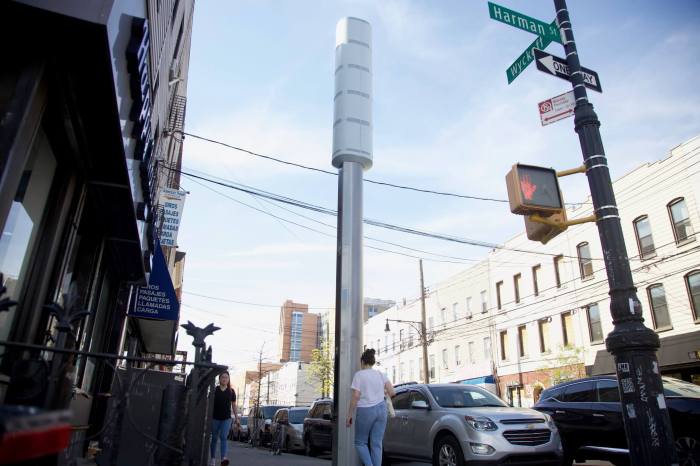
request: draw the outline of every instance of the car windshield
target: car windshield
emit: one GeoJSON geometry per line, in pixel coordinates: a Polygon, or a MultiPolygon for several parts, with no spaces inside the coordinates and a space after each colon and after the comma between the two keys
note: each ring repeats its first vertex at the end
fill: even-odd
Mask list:
{"type": "Polygon", "coordinates": [[[264,406],[266,407],[262,407],[263,415],[264,419],[270,419],[273,417],[277,410],[282,409],[280,408],[285,408],[285,406],[264,406]]]}
{"type": "Polygon", "coordinates": [[[471,386],[462,386],[456,385],[454,386],[437,386],[433,387],[429,386],[429,389],[436,401],[441,407],[452,408],[494,407],[506,407],[508,405],[492,394],[480,388],[471,386]]]}
{"type": "Polygon", "coordinates": [[[303,409],[305,410],[290,410],[289,415],[289,420],[290,424],[302,424],[304,423],[304,419],[307,415],[308,413],[308,409],[303,409]]]}
{"type": "Polygon", "coordinates": [[[248,417],[242,417],[240,420],[240,424],[244,426],[248,424],[248,417]]]}
{"type": "Polygon", "coordinates": [[[664,393],[665,396],[674,396],[685,397],[700,398],[700,386],[691,383],[676,379],[664,377],[663,379],[664,393]]]}

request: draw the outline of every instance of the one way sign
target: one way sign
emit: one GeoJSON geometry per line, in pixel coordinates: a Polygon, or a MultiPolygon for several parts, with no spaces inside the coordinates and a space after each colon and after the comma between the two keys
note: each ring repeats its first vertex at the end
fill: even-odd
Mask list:
{"type": "MultiPolygon", "coordinates": [[[[546,53],[539,49],[533,49],[537,68],[541,71],[571,82],[569,67],[564,59],[546,53]]],[[[584,83],[585,87],[598,92],[602,92],[599,78],[596,72],[587,68],[581,67],[583,74],[584,83]]]]}

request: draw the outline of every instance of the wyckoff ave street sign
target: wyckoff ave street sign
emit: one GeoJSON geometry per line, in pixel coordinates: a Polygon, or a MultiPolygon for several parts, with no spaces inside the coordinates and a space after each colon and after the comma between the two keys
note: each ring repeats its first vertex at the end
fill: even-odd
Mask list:
{"type": "Polygon", "coordinates": [[[488,2],[489,12],[490,18],[534,34],[549,40],[551,42],[556,42],[561,43],[561,40],[558,27],[554,24],[549,24],[496,4],[488,2]]]}
{"type": "Polygon", "coordinates": [[[573,90],[569,92],[559,95],[538,103],[538,107],[542,126],[544,126],[571,116],[574,114],[575,104],[575,99],[573,90]]]}
{"type": "MultiPolygon", "coordinates": [[[[534,61],[533,49],[537,49],[544,50],[551,42],[551,41],[540,36],[526,48],[524,52],[513,62],[506,72],[507,74],[508,84],[512,83],[519,75],[526,68],[534,61]]],[[[556,27],[556,20],[551,23],[551,27],[556,27]]]]}
{"type": "MultiPolygon", "coordinates": [[[[571,82],[570,72],[566,60],[546,53],[538,49],[534,49],[534,52],[537,68],[541,71],[571,82]]],[[[599,78],[596,72],[587,68],[581,67],[585,87],[598,92],[602,92],[599,78]]]]}

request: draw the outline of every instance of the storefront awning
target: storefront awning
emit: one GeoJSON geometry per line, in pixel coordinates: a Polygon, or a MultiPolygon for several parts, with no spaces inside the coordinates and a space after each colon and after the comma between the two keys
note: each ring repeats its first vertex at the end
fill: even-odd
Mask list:
{"type": "MultiPolygon", "coordinates": [[[[700,363],[697,358],[697,352],[700,351],[700,331],[693,332],[665,337],[660,340],[661,345],[657,355],[659,363],[661,369],[676,368],[687,365],[700,363]]],[[[605,348],[597,352],[594,362],[590,369],[591,375],[611,374],[615,372],[613,356],[609,354],[605,348]]]]}
{"type": "Polygon", "coordinates": [[[149,279],[148,286],[137,288],[133,304],[128,314],[133,318],[138,326],[145,352],[152,353],[173,354],[175,350],[175,340],[179,318],[180,306],[161,246],[160,241],[156,239],[152,270],[149,279]]]}

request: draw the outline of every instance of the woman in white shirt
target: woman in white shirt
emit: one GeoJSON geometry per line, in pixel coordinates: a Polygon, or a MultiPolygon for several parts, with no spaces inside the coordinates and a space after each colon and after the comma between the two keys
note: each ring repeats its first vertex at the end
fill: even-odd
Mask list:
{"type": "Polygon", "coordinates": [[[372,369],[375,363],[375,349],[366,349],[361,356],[362,369],[354,375],[351,386],[352,394],[347,419],[347,427],[351,426],[355,417],[355,444],[360,460],[364,466],[381,466],[382,454],[382,444],[387,422],[387,409],[384,398],[386,392],[390,397],[394,395],[394,390],[392,385],[385,375],[377,370],[372,369]]]}

